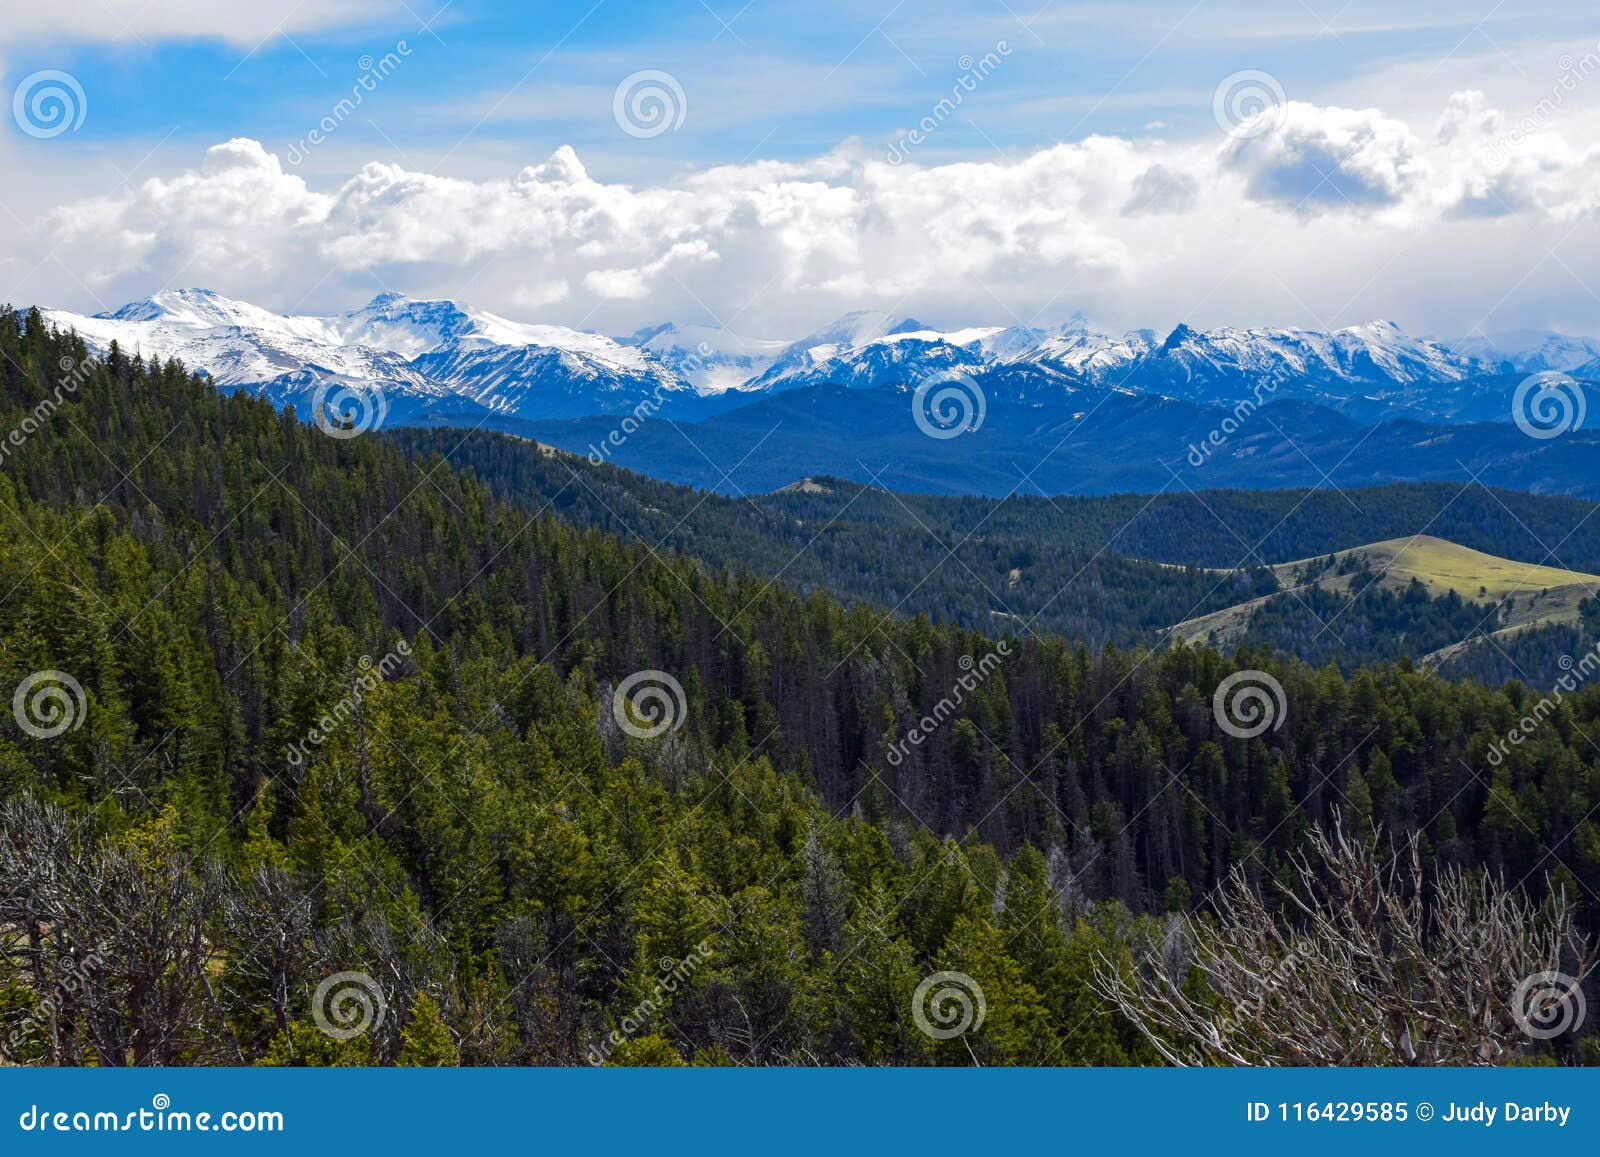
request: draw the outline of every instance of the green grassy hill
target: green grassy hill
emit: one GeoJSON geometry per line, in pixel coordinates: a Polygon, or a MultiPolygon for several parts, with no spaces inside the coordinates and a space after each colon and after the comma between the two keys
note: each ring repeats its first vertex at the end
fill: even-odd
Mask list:
{"type": "Polygon", "coordinates": [[[1285,589],[1175,624],[1170,633],[1172,639],[1230,648],[1248,641],[1262,611],[1296,603],[1309,606],[1314,592],[1353,601],[1378,592],[1407,592],[1416,584],[1434,600],[1450,596],[1483,609],[1480,615],[1469,613],[1463,621],[1476,620],[1467,636],[1420,654],[1422,661],[1432,664],[1454,657],[1486,636],[1502,637],[1535,627],[1576,624],[1583,600],[1600,593],[1600,575],[1500,557],[1427,534],[1382,541],[1327,555],[1274,565],[1269,569],[1285,589]]]}

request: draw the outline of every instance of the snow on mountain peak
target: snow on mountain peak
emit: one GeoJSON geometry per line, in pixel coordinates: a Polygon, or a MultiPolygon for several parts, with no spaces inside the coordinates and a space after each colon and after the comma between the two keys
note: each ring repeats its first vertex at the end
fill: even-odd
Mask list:
{"type": "Polygon", "coordinates": [[[247,386],[277,400],[296,400],[326,381],[365,382],[412,399],[417,407],[449,405],[531,419],[629,411],[646,398],[783,390],[825,383],[871,388],[910,384],[939,372],[984,373],[1027,370],[1020,381],[1041,389],[1095,387],[1155,394],[1207,404],[1231,405],[1269,385],[1276,396],[1339,405],[1354,402],[1421,404],[1427,387],[1443,388],[1515,369],[1600,369],[1600,341],[1539,333],[1441,343],[1412,337],[1384,318],[1332,331],[1279,327],[1197,329],[1180,322],[1164,337],[1145,329],[1114,336],[1092,328],[1080,312],[1057,324],[974,325],[947,329],[874,310],[853,311],[795,343],[756,339],[710,324],[660,324],[619,339],[560,326],[517,321],[455,301],[418,299],[387,291],[349,312],[324,316],[278,314],[206,289],[172,289],[93,317],[46,309],[51,324],[74,328],[96,349],[117,341],[126,351],[179,359],[227,387],[247,386]]]}
{"type": "Polygon", "coordinates": [[[1512,372],[1535,373],[1550,371],[1570,373],[1585,369],[1600,358],[1600,339],[1573,336],[1553,331],[1523,330],[1488,334],[1476,334],[1447,342],[1448,348],[1464,355],[1478,358],[1488,363],[1509,367],[1512,372]]]}
{"type": "Polygon", "coordinates": [[[74,328],[93,348],[104,349],[114,341],[126,350],[162,358],[175,357],[227,387],[248,386],[281,401],[296,401],[326,380],[368,383],[430,405],[454,395],[471,405],[541,417],[621,411],[656,393],[686,391],[683,381],[647,352],[600,335],[557,326],[525,324],[446,300],[414,300],[397,293],[381,293],[359,309],[331,316],[285,316],[202,289],[169,290],[93,318],[51,309],[42,311],[51,325],[74,328]]]}
{"type": "Polygon", "coordinates": [[[161,291],[148,298],[127,304],[116,310],[95,315],[98,319],[158,323],[195,329],[232,325],[272,324],[280,317],[251,304],[231,299],[207,289],[188,288],[161,291]]]}
{"type": "Polygon", "coordinates": [[[618,339],[621,344],[648,352],[704,396],[747,388],[784,351],[788,343],[741,335],[719,325],[669,322],[643,328],[624,338],[618,339]]]}

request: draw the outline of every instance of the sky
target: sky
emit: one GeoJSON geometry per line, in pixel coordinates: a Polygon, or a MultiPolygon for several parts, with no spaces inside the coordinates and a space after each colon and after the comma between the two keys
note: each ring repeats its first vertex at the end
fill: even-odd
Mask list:
{"type": "Polygon", "coordinates": [[[11,114],[0,126],[0,299],[96,313],[168,288],[204,287],[284,312],[340,312],[383,292],[459,299],[515,318],[620,333],[663,321],[714,324],[751,338],[794,338],[851,309],[884,310],[935,325],[1054,324],[1080,312],[1107,329],[1279,325],[1332,328],[1384,318],[1439,338],[1540,328],[1600,336],[1600,20],[1588,2],[1319,0],[1108,3],[875,0],[506,3],[477,0],[55,0],[7,12],[0,71],[11,114]]]}

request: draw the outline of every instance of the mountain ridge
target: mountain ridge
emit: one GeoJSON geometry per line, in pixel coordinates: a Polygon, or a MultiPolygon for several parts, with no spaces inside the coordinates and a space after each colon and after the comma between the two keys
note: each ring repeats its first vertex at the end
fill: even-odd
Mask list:
{"type": "Polygon", "coordinates": [[[43,307],[47,322],[77,330],[91,346],[102,350],[113,341],[159,358],[175,357],[227,387],[248,387],[279,400],[304,395],[325,380],[382,390],[407,421],[434,418],[456,405],[476,422],[487,412],[529,421],[631,412],[641,405],[693,412],[697,403],[726,396],[730,404],[824,383],[867,389],[917,384],[930,378],[1031,371],[1042,400],[1053,403],[1065,387],[1149,394],[1208,405],[1259,404],[1265,395],[1311,401],[1368,421],[1399,413],[1446,422],[1487,417],[1468,404],[1485,380],[1523,372],[1600,373],[1600,341],[1540,332],[1462,339],[1456,345],[1409,336],[1396,323],[1381,320],[1330,331],[1283,327],[1197,329],[1180,321],[1164,338],[1149,328],[1113,335],[1094,329],[1080,313],[1059,324],[968,325],[944,330],[875,310],[858,310],[792,343],[744,336],[722,326],[665,322],[616,338],[561,326],[520,322],[450,300],[416,300],[389,291],[342,315],[283,315],[204,289],[169,290],[94,316],[43,307]]]}

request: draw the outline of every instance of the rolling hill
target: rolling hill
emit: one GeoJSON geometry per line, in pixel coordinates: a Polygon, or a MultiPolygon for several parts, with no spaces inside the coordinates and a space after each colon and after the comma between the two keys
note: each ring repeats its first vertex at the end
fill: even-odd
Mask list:
{"type": "Polygon", "coordinates": [[[1328,555],[1281,563],[1268,568],[1284,589],[1186,620],[1171,627],[1171,639],[1227,648],[1251,642],[1259,616],[1294,602],[1308,608],[1316,593],[1354,602],[1378,592],[1410,592],[1419,588],[1433,599],[1458,600],[1468,608],[1464,621],[1478,619],[1466,636],[1415,656],[1431,666],[1456,658],[1488,637],[1502,638],[1537,627],[1576,625],[1580,620],[1582,602],[1600,593],[1600,575],[1502,558],[1430,534],[1373,543],[1328,555]]]}

